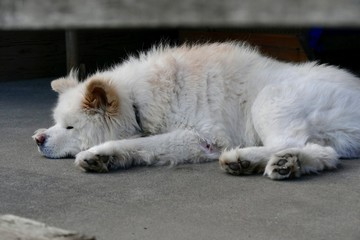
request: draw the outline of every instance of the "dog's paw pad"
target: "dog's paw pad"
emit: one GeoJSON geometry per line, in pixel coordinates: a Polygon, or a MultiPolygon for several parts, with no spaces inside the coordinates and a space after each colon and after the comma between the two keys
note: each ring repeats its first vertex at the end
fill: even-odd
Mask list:
{"type": "Polygon", "coordinates": [[[228,166],[227,167],[234,171],[242,171],[240,170],[245,169],[249,168],[250,164],[250,161],[244,160],[239,160],[236,162],[226,162],[224,163],[228,166]]]}
{"type": "Polygon", "coordinates": [[[107,172],[110,170],[108,169],[109,157],[107,156],[103,156],[97,155],[89,151],[83,151],[76,155],[75,164],[78,167],[83,170],[87,172],[107,172]]]}
{"type": "Polygon", "coordinates": [[[296,154],[286,153],[288,154],[275,155],[270,159],[265,169],[264,175],[267,175],[269,178],[278,180],[295,177],[300,177],[301,173],[301,166],[297,154],[296,154]]]}
{"type": "Polygon", "coordinates": [[[243,160],[238,157],[233,151],[237,151],[236,150],[232,150],[228,152],[225,152],[220,156],[219,161],[220,167],[226,172],[234,175],[249,174],[252,172],[251,169],[251,162],[247,160],[243,160]]]}

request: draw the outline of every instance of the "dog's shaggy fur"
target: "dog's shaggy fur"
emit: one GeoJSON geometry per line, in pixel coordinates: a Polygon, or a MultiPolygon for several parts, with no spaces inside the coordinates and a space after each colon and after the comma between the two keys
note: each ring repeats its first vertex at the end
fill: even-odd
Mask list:
{"type": "Polygon", "coordinates": [[[49,158],[76,156],[75,165],[86,171],[105,172],[113,169],[139,165],[145,165],[209,161],[219,159],[221,168],[232,174],[248,174],[261,172],[273,179],[298,177],[302,174],[335,168],[339,158],[360,158],[360,83],[358,78],[346,71],[332,66],[319,65],[313,62],[298,64],[285,63],[261,55],[253,48],[245,44],[232,42],[178,47],[156,47],[106,71],[99,71],[82,82],[78,81],[75,73],[52,82],[52,88],[61,95],[54,111],[55,126],[38,130],[34,136],[41,153],[49,158]]]}

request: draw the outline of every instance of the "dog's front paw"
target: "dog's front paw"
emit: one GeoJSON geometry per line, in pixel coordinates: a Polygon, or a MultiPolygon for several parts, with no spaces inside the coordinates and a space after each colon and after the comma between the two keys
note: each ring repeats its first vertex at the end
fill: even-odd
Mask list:
{"type": "Polygon", "coordinates": [[[250,174],[252,171],[253,167],[251,167],[251,165],[250,161],[243,159],[241,159],[238,153],[238,149],[234,149],[229,151],[224,151],[221,155],[219,159],[219,163],[221,168],[222,169],[228,173],[235,175],[250,174]]]}
{"type": "Polygon", "coordinates": [[[76,155],[75,164],[79,168],[84,171],[91,172],[97,172],[101,173],[108,172],[109,170],[108,166],[110,161],[109,160],[109,156],[103,156],[97,155],[89,151],[82,151],[76,155]]]}
{"type": "Polygon", "coordinates": [[[301,166],[298,154],[294,153],[286,153],[282,153],[276,154],[272,156],[267,165],[265,169],[264,175],[265,175],[272,179],[276,180],[287,179],[287,178],[300,177],[301,175],[301,166]]]}

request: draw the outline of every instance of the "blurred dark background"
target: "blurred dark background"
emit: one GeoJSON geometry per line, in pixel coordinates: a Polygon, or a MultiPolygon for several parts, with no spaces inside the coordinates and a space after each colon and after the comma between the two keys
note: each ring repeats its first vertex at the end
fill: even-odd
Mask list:
{"type": "MultiPolygon", "coordinates": [[[[164,42],[173,45],[177,45],[186,42],[204,42],[234,40],[247,41],[256,46],[264,53],[280,60],[298,62],[313,60],[342,67],[348,69],[356,74],[360,74],[360,65],[357,58],[360,54],[360,30],[343,28],[339,29],[325,28],[286,29],[224,29],[160,29],[108,29],[104,30],[96,29],[77,30],[77,51],[79,65],[85,75],[123,61],[128,56],[149,49],[152,45],[164,42]]],[[[20,31],[0,31],[0,81],[7,81],[23,79],[46,78],[55,78],[66,74],[66,53],[65,30],[20,31]]]]}

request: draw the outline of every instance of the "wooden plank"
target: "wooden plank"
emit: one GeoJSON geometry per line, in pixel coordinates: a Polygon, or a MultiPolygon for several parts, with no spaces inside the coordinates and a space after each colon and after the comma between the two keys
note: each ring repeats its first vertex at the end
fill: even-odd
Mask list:
{"type": "Polygon", "coordinates": [[[157,0],[139,0],[135,1],[121,0],[51,0],[0,0],[0,29],[40,29],[73,28],[114,28],[145,27],[254,27],[281,26],[285,27],[318,25],[327,26],[360,26],[360,0],[256,0],[221,0],[183,0],[179,1],[157,0]]]}
{"type": "Polygon", "coordinates": [[[75,232],[49,226],[43,223],[28,219],[12,215],[2,215],[0,218],[0,240],[95,240],[95,237],[89,237],[75,232]]]}

